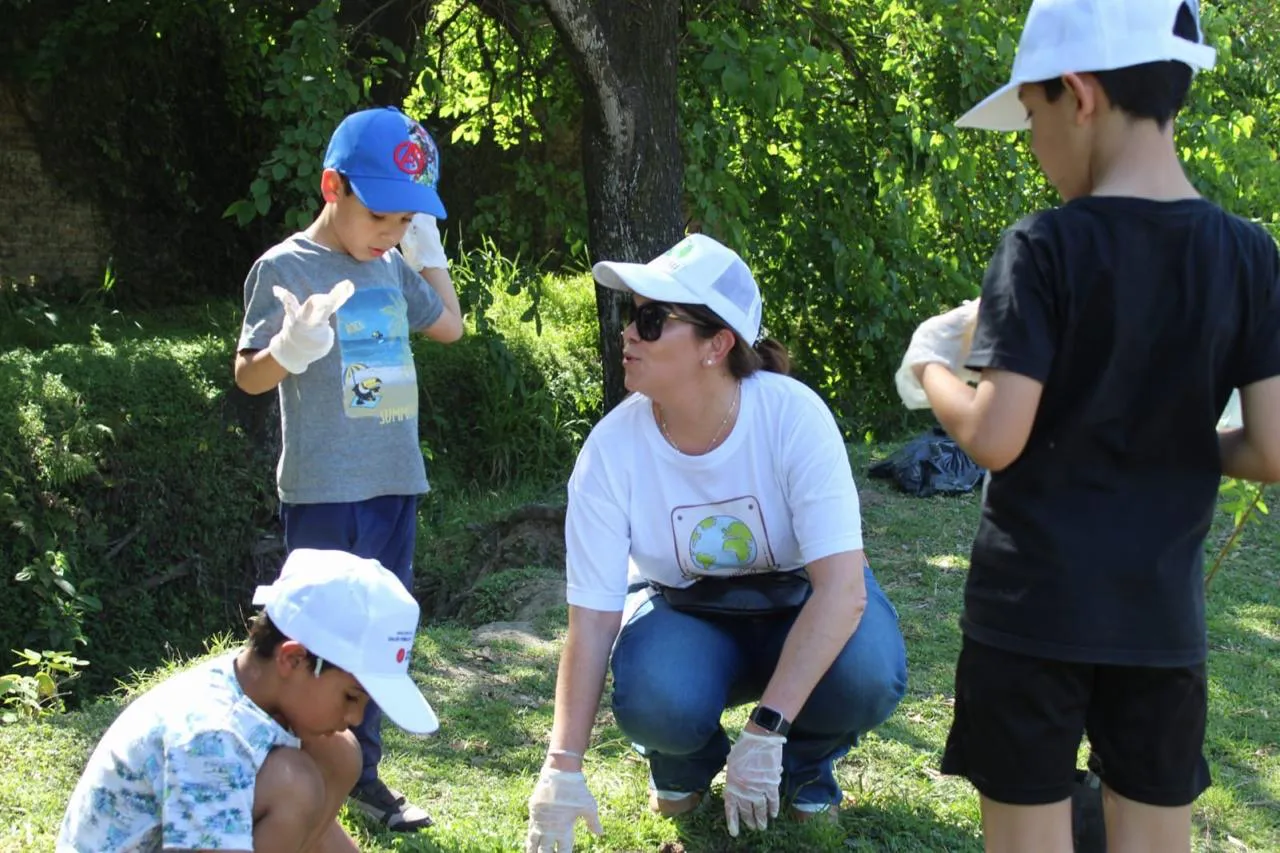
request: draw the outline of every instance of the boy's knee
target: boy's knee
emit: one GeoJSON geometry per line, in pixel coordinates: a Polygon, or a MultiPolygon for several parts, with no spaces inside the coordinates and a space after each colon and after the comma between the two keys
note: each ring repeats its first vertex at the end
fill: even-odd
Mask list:
{"type": "Polygon", "coordinates": [[[304,837],[320,819],[325,803],[325,781],[318,763],[302,749],[287,747],[277,747],[271,751],[257,774],[254,801],[254,825],[267,820],[278,826],[285,824],[297,828],[298,837],[304,837]]]}
{"type": "Polygon", "coordinates": [[[358,741],[352,731],[345,731],[323,739],[324,747],[319,749],[314,742],[304,743],[303,749],[308,752],[318,766],[326,782],[343,795],[355,786],[363,770],[363,755],[358,741]]]}

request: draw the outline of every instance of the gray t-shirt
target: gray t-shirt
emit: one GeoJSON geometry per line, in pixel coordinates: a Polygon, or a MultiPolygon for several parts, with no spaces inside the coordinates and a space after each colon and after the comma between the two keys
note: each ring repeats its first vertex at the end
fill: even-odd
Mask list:
{"type": "Polygon", "coordinates": [[[345,278],[355,285],[354,295],[336,312],[334,349],[302,373],[288,375],[279,387],[282,422],[282,451],[277,470],[279,499],[296,504],[355,502],[379,496],[424,494],[428,487],[418,433],[418,389],[408,334],[430,327],[443,312],[443,303],[433,289],[394,250],[366,263],[323,246],[299,232],[276,246],[256,261],[245,282],[245,317],[237,350],[263,350],[283,324],[284,310],[272,287],[279,286],[295,294],[300,302],[316,292],[326,292],[345,278]]]}

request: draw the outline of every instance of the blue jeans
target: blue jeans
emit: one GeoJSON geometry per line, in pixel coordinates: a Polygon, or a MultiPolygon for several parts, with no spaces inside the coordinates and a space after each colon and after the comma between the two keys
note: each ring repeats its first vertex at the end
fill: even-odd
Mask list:
{"type": "MultiPolygon", "coordinates": [[[[355,503],[299,504],[281,504],[286,551],[300,548],[343,550],[363,558],[374,558],[396,575],[411,593],[413,589],[413,559],[415,550],[418,496],[382,496],[355,503]]],[[[363,767],[358,786],[374,781],[382,753],[381,726],[382,712],[376,704],[369,702],[362,723],[352,730],[362,749],[363,767]]]]}
{"type": "MultiPolygon", "coordinates": [[[[705,617],[674,611],[659,594],[641,606],[623,628],[613,650],[611,665],[614,679],[613,712],[621,730],[649,760],[653,787],[668,791],[705,791],[724,764],[731,744],[720,722],[726,708],[759,698],[773,674],[795,617],[705,617]]],[[[905,693],[907,677],[906,656],[896,612],[876,582],[870,568],[865,569],[868,603],[856,631],[819,682],[792,726],[783,754],[782,796],[785,802],[816,805],[841,803],[842,793],[834,776],[834,762],[845,755],[861,735],[888,719],[905,693]]]]}

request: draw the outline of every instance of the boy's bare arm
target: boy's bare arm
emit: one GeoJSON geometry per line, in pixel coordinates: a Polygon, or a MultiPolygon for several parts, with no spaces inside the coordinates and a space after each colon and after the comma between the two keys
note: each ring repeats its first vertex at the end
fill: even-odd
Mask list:
{"type": "Polygon", "coordinates": [[[276,388],[289,373],[275,359],[267,349],[260,350],[245,350],[237,353],[234,368],[234,374],[236,385],[248,394],[255,395],[261,394],[276,388]]]}
{"type": "Polygon", "coordinates": [[[929,363],[916,368],[923,389],[939,422],[960,447],[979,465],[993,471],[1001,471],[1016,460],[1026,446],[1044,388],[1039,381],[1012,372],[990,369],[984,370],[978,386],[974,388],[955,376],[943,363],[929,363]]]}
{"type": "Polygon", "coordinates": [[[414,215],[400,242],[401,253],[409,267],[419,273],[435,292],[443,304],[443,311],[432,324],[415,330],[438,342],[450,343],[459,339],[463,332],[462,315],[458,298],[450,275],[447,268],[448,263],[440,237],[439,227],[435,217],[424,213],[414,215]]]}
{"type": "Polygon", "coordinates": [[[459,339],[463,333],[463,326],[459,300],[448,270],[442,267],[425,267],[419,272],[441,299],[444,309],[434,323],[420,330],[424,334],[431,339],[443,343],[450,343],[459,339]]]}
{"type": "Polygon", "coordinates": [[[1240,390],[1241,409],[1244,427],[1219,432],[1219,440],[1223,472],[1226,476],[1268,483],[1280,481],[1280,375],[1251,384],[1240,390]]]}

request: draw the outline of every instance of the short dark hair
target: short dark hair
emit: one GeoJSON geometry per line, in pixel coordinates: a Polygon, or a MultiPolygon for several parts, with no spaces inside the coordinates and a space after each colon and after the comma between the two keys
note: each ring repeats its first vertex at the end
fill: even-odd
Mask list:
{"type": "MultiPolygon", "coordinates": [[[[290,639],[280,631],[264,609],[251,618],[249,625],[249,647],[256,656],[265,660],[273,659],[276,651],[280,644],[290,639]]],[[[307,651],[307,662],[309,666],[314,666],[317,656],[307,651]]]]}
{"type": "Polygon", "coordinates": [[[698,322],[693,327],[700,338],[709,339],[723,329],[734,332],[735,344],[728,356],[728,366],[731,373],[736,379],[744,379],[760,370],[786,375],[790,374],[790,358],[787,348],[781,343],[770,338],[754,344],[742,338],[718,315],[705,306],[688,304],[674,304],[681,311],[698,322]]]}
{"type": "MultiPolygon", "coordinates": [[[[1184,106],[1191,84],[1194,70],[1188,65],[1178,61],[1159,61],[1105,71],[1090,72],[1096,77],[1112,105],[1134,119],[1152,119],[1163,130],[1184,106]]],[[[1199,34],[1195,16],[1187,3],[1182,3],[1174,27],[1174,35],[1190,41],[1199,42],[1199,34]]],[[[1039,82],[1048,101],[1056,102],[1065,91],[1065,84],[1060,77],[1039,82]]]]}
{"type": "Polygon", "coordinates": [[[353,194],[353,188],[349,178],[344,173],[338,172],[345,195],[349,195],[353,194]]]}

